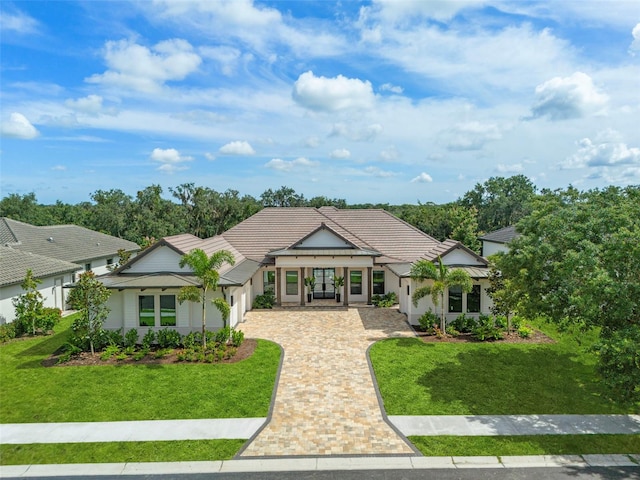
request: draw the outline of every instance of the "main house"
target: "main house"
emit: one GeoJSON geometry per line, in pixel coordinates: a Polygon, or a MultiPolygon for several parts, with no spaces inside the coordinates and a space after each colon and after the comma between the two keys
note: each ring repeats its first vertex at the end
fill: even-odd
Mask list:
{"type": "MultiPolygon", "coordinates": [[[[309,306],[303,279],[314,276],[315,282],[311,289],[312,303],[320,299],[333,299],[336,305],[337,293],[341,294],[340,305],[368,305],[374,295],[395,292],[399,300],[399,310],[407,315],[410,322],[416,324],[420,315],[429,309],[439,311],[429,297],[423,298],[416,308],[412,303],[411,294],[419,284],[410,278],[411,265],[419,260],[437,261],[440,257],[445,265],[465,269],[473,279],[473,291],[464,295],[459,288],[452,288],[445,296],[446,317],[451,320],[461,313],[473,315],[489,312],[491,301],[486,292],[488,268],[486,260],[455,240],[439,241],[383,210],[373,209],[352,210],[324,207],[320,208],[266,208],[222,234],[208,239],[201,239],[189,234],[165,237],[114,272],[100,279],[113,293],[108,303],[111,310],[105,327],[111,329],[138,329],[141,334],[152,328],[157,329],[169,327],[184,333],[201,328],[201,305],[189,302],[179,304],[176,298],[181,287],[198,284],[198,280],[188,267],[179,267],[181,256],[198,247],[209,255],[221,249],[231,252],[235,259],[234,266],[226,264],[220,269],[219,290],[210,294],[210,299],[223,296],[231,306],[230,324],[235,326],[243,320],[244,313],[251,309],[256,296],[269,292],[274,293],[276,304],[284,308],[309,306]],[[344,286],[336,288],[334,280],[338,276],[344,278],[344,286]]],[[[207,301],[207,327],[213,329],[222,326],[222,320],[216,309],[207,301]]]]}
{"type": "Polygon", "coordinates": [[[96,275],[108,274],[110,266],[119,262],[118,250],[124,250],[133,254],[141,248],[135,243],[75,225],[36,226],[0,216],[0,324],[13,321],[15,317],[13,299],[23,293],[21,285],[29,268],[41,282],[38,288],[44,299],[44,306],[65,310],[64,286],[76,280],[78,274],[91,269],[96,275]]]}

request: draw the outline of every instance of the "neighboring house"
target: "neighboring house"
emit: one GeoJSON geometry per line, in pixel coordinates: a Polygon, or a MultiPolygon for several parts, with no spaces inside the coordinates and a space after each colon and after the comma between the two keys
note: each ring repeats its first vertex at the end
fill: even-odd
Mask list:
{"type": "Polygon", "coordinates": [[[4,246],[0,246],[0,324],[11,322],[15,319],[14,307],[12,300],[23,293],[21,285],[25,278],[27,269],[31,269],[35,277],[42,281],[38,288],[44,299],[44,306],[57,308],[64,310],[64,298],[63,285],[72,281],[75,273],[78,269],[78,265],[73,263],[17,250],[4,246]]]}
{"type": "Polygon", "coordinates": [[[342,210],[332,207],[306,208],[266,208],[220,235],[202,240],[188,233],[164,238],[111,274],[101,278],[104,284],[113,291],[109,304],[111,311],[105,327],[126,330],[136,328],[143,334],[150,327],[157,328],[170,327],[184,333],[201,328],[201,305],[190,302],[178,304],[177,295],[180,287],[199,284],[188,267],[178,267],[181,256],[198,247],[209,255],[221,249],[229,250],[235,258],[235,266],[225,265],[220,269],[220,290],[211,293],[207,303],[207,327],[213,329],[222,326],[220,315],[211,304],[210,299],[224,295],[231,306],[231,326],[240,323],[257,295],[271,291],[281,307],[307,305],[304,277],[316,277],[312,295],[314,299],[335,299],[334,277],[341,276],[345,279],[341,299],[343,305],[370,304],[373,295],[394,292],[398,295],[400,309],[414,325],[419,316],[429,308],[438,311],[429,297],[422,299],[417,308],[412,305],[411,294],[420,285],[409,277],[412,262],[422,259],[436,262],[439,256],[447,266],[464,268],[474,280],[474,290],[468,295],[453,288],[445,298],[445,309],[450,320],[464,312],[473,315],[488,313],[491,302],[486,293],[488,262],[455,240],[439,241],[383,210],[342,210]]]}
{"type": "Polygon", "coordinates": [[[134,254],[141,249],[136,243],[74,225],[35,226],[0,216],[0,244],[2,245],[0,297],[0,321],[12,322],[15,316],[13,305],[11,300],[22,292],[20,285],[25,277],[27,269],[32,268],[35,277],[46,280],[39,286],[45,298],[45,305],[65,309],[62,286],[75,281],[78,274],[91,269],[98,276],[109,272],[109,266],[119,262],[118,250],[124,250],[134,254]],[[52,282],[52,286],[44,286],[52,282]]]}
{"type": "Polygon", "coordinates": [[[515,226],[510,226],[489,233],[478,238],[482,241],[482,256],[486,258],[498,252],[506,252],[509,250],[508,243],[520,235],[516,231],[515,226]]]}

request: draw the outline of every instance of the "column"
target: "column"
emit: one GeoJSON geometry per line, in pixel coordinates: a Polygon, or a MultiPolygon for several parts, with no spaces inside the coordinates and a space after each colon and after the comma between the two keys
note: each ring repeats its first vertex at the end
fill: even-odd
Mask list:
{"type": "Polygon", "coordinates": [[[372,267],[367,267],[367,304],[370,305],[372,304],[372,267]]]}
{"type": "Polygon", "coordinates": [[[281,305],[281,294],[282,286],[281,282],[282,278],[281,273],[281,267],[276,267],[276,289],[275,287],[276,295],[276,305],[281,305]]]}
{"type": "Polygon", "coordinates": [[[305,277],[305,269],[304,267],[300,267],[299,279],[300,291],[300,304],[301,306],[305,306],[305,300],[306,294],[304,281],[305,277]]]}
{"type": "Polygon", "coordinates": [[[348,302],[349,282],[349,276],[348,267],[344,267],[343,270],[344,281],[343,292],[343,304],[345,307],[348,306],[348,302]]]}

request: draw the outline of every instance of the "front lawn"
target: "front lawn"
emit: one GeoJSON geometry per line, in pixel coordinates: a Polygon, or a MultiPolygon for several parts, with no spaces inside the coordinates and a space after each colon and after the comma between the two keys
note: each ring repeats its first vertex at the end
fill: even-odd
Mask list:
{"type": "Polygon", "coordinates": [[[0,347],[0,377],[2,381],[2,401],[0,405],[0,423],[51,422],[76,422],[210,418],[263,417],[267,415],[274,386],[281,350],[276,344],[260,340],[253,356],[237,363],[222,364],[119,365],[43,367],[41,362],[65,342],[72,319],[66,317],[56,329],[57,333],[53,336],[13,341],[0,347]]]}
{"type": "Polygon", "coordinates": [[[570,338],[558,336],[551,332],[559,342],[552,344],[442,343],[425,343],[416,338],[389,339],[371,346],[370,355],[387,415],[462,415],[505,414],[599,414],[632,413],[640,411],[640,405],[623,407],[607,399],[594,372],[595,358],[584,345],[580,346],[570,338]]]}

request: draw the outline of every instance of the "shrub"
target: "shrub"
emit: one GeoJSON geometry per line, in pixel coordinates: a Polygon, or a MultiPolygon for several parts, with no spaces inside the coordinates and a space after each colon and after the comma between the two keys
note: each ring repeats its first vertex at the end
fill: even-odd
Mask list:
{"type": "Polygon", "coordinates": [[[420,325],[423,330],[429,332],[429,330],[432,330],[434,325],[437,325],[438,321],[437,315],[430,309],[419,317],[418,321],[420,325]]]}
{"type": "Polygon", "coordinates": [[[202,343],[202,336],[201,332],[191,332],[183,337],[182,342],[183,347],[189,349],[199,347],[202,343]]]}
{"type": "Polygon", "coordinates": [[[122,330],[110,330],[105,332],[105,338],[107,346],[116,346],[120,347],[124,346],[124,338],[122,334],[122,330]]]}
{"type": "Polygon", "coordinates": [[[181,345],[182,341],[182,337],[178,331],[173,329],[162,329],[157,332],[157,341],[159,348],[177,348],[181,345]]]}
{"type": "Polygon", "coordinates": [[[267,292],[261,295],[257,295],[253,303],[252,308],[257,309],[272,309],[275,302],[275,298],[274,294],[270,292],[267,292]]]}
{"type": "Polygon", "coordinates": [[[391,307],[397,303],[398,303],[397,295],[393,292],[389,292],[384,295],[372,295],[372,304],[377,307],[385,308],[387,307],[391,307]]]}
{"type": "Polygon", "coordinates": [[[139,361],[143,359],[149,352],[148,348],[143,348],[143,349],[137,352],[133,355],[133,359],[136,361],[139,361]]]}
{"type": "Polygon", "coordinates": [[[215,333],[215,337],[214,339],[215,343],[220,344],[226,343],[230,336],[230,327],[225,327],[220,329],[215,333]]]}
{"type": "Polygon", "coordinates": [[[231,335],[231,344],[237,347],[241,346],[244,340],[244,332],[240,330],[232,330],[231,335]]]}
{"type": "Polygon", "coordinates": [[[451,326],[461,333],[470,333],[476,325],[476,320],[472,317],[467,316],[463,313],[463,314],[459,315],[455,320],[451,322],[451,326]]]}
{"type": "Polygon", "coordinates": [[[476,325],[471,332],[473,337],[480,341],[491,340],[498,340],[504,338],[502,330],[494,324],[494,320],[490,317],[486,315],[480,315],[478,321],[476,325]]]}
{"type": "Polygon", "coordinates": [[[76,356],[82,352],[82,350],[72,343],[66,342],[63,347],[64,352],[59,358],[57,363],[63,363],[69,361],[72,357],[76,356]]]}
{"type": "Polygon", "coordinates": [[[116,345],[108,345],[104,351],[100,356],[101,360],[105,361],[109,359],[113,356],[120,354],[120,348],[116,345]]]}
{"type": "Polygon", "coordinates": [[[523,325],[518,328],[518,335],[522,338],[526,338],[530,337],[533,333],[532,329],[526,326],[523,325]]]}
{"type": "Polygon", "coordinates": [[[506,316],[500,315],[499,315],[495,317],[495,326],[500,329],[505,330],[507,329],[508,324],[506,316]]]}
{"type": "Polygon", "coordinates": [[[156,336],[152,329],[149,329],[147,333],[144,336],[142,340],[142,344],[143,348],[144,349],[148,351],[151,347],[151,345],[155,342],[156,338],[156,336]]]}
{"type": "Polygon", "coordinates": [[[448,325],[446,328],[446,333],[454,337],[456,337],[461,333],[452,325],[448,325]]]}
{"type": "Polygon", "coordinates": [[[133,328],[126,332],[126,333],[124,337],[124,346],[128,348],[131,347],[136,347],[134,346],[138,343],[139,335],[137,329],[133,328]]]}
{"type": "Polygon", "coordinates": [[[53,330],[54,326],[58,324],[62,317],[60,309],[56,308],[44,308],[41,315],[36,321],[36,327],[40,329],[45,333],[53,330]]]}
{"type": "Polygon", "coordinates": [[[516,315],[511,318],[511,325],[512,329],[517,330],[519,330],[521,326],[522,326],[524,321],[521,317],[516,315]]]}
{"type": "Polygon", "coordinates": [[[165,357],[172,353],[172,349],[166,348],[162,348],[155,351],[154,356],[156,359],[160,359],[165,357]]]}
{"type": "Polygon", "coordinates": [[[16,325],[13,323],[6,324],[0,325],[0,343],[4,343],[16,337],[16,325]]]}

